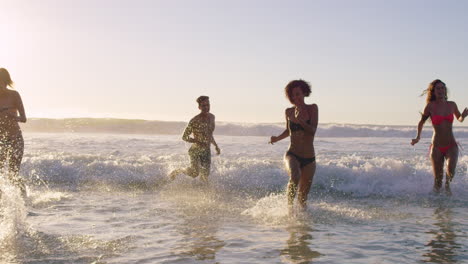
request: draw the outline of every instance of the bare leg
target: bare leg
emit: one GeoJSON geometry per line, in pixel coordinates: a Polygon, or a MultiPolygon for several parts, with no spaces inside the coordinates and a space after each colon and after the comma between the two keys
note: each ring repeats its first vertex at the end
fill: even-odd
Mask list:
{"type": "Polygon", "coordinates": [[[4,145],[0,145],[0,170],[2,173],[5,167],[7,155],[8,151],[6,146],[4,145]]]}
{"type": "Polygon", "coordinates": [[[189,154],[190,162],[190,167],[182,169],[177,169],[173,171],[169,174],[169,178],[172,182],[178,174],[185,174],[194,178],[195,178],[199,175],[200,159],[198,153],[191,148],[188,153],[189,154]]]}
{"type": "MultiPolygon", "coordinates": [[[[6,147],[1,145],[0,146],[0,175],[2,174],[4,175],[8,173],[5,173],[5,165],[7,154],[6,147]]],[[[1,196],[1,192],[0,194],[1,196]]]]}
{"type": "Polygon", "coordinates": [[[316,162],[313,162],[309,164],[302,168],[302,171],[301,176],[299,182],[299,190],[298,197],[299,203],[303,209],[306,209],[306,205],[308,194],[310,190],[316,168],[316,162]]]}
{"type": "Polygon", "coordinates": [[[206,150],[200,150],[199,156],[199,160],[200,168],[199,166],[200,175],[202,180],[205,184],[208,183],[208,177],[210,173],[211,165],[211,153],[209,149],[204,149],[206,150]]]}
{"type": "Polygon", "coordinates": [[[205,184],[208,183],[208,179],[209,173],[210,172],[202,171],[200,174],[202,180],[205,184]]]}
{"type": "Polygon", "coordinates": [[[173,170],[169,175],[169,179],[172,181],[175,180],[176,176],[180,174],[184,173],[185,169],[177,169],[173,170]]]}
{"type": "Polygon", "coordinates": [[[444,155],[437,148],[437,147],[432,146],[431,153],[431,158],[433,170],[434,178],[434,185],[433,190],[436,192],[440,192],[441,186],[442,188],[443,175],[444,155]]]}
{"type": "Polygon", "coordinates": [[[455,175],[455,172],[458,159],[458,146],[454,146],[448,150],[446,154],[447,160],[447,168],[445,186],[446,192],[451,195],[450,184],[450,183],[455,175]]]}
{"type": "Polygon", "coordinates": [[[289,155],[286,155],[284,159],[285,161],[286,168],[290,177],[290,179],[287,188],[288,203],[291,207],[293,204],[293,202],[296,195],[300,177],[301,173],[300,165],[298,161],[293,157],[289,155]]]}
{"type": "Polygon", "coordinates": [[[176,176],[180,174],[184,174],[189,176],[195,178],[197,177],[199,173],[197,168],[189,167],[188,168],[178,169],[173,170],[169,175],[169,179],[172,181],[175,180],[176,176]]]}
{"type": "Polygon", "coordinates": [[[9,173],[10,181],[18,187],[25,198],[26,195],[26,190],[25,185],[22,179],[19,175],[20,167],[24,151],[24,143],[23,139],[21,135],[11,141],[12,145],[8,151],[9,161],[9,173]]]}

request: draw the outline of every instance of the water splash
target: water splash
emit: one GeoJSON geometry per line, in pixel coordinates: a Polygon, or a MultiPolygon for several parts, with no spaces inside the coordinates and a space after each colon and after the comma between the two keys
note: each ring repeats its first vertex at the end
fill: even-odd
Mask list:
{"type": "Polygon", "coordinates": [[[8,183],[2,178],[0,181],[0,190],[1,194],[0,203],[0,227],[1,225],[0,234],[0,260],[7,262],[16,262],[17,255],[21,253],[23,247],[22,243],[25,241],[22,238],[30,234],[30,229],[26,222],[27,211],[25,203],[19,189],[8,183]]]}

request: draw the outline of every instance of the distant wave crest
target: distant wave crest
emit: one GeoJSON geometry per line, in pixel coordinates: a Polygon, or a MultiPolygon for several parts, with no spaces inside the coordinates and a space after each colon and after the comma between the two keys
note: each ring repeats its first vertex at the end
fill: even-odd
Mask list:
{"type": "MultiPolygon", "coordinates": [[[[133,134],[181,134],[186,125],[186,122],[153,121],[147,120],[121,119],[93,118],[71,118],[69,119],[30,119],[27,123],[22,126],[25,132],[33,132],[102,133],[133,134]]],[[[414,136],[416,132],[416,126],[395,126],[373,125],[335,124],[319,124],[317,132],[317,136],[322,137],[403,137],[410,138],[414,136]]],[[[217,122],[215,134],[220,135],[245,136],[267,136],[276,135],[280,133],[285,129],[284,124],[274,123],[267,123],[251,124],[239,123],[217,122]]],[[[468,127],[454,127],[456,137],[468,138],[468,127]]],[[[430,137],[432,133],[429,123],[421,136],[426,137],[430,137]]]]}

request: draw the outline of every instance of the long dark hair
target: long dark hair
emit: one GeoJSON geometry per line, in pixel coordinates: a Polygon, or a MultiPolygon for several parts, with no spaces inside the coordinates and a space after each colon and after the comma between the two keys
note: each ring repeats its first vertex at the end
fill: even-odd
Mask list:
{"type": "Polygon", "coordinates": [[[445,97],[446,101],[448,99],[447,92],[447,87],[445,83],[439,79],[436,79],[430,83],[427,89],[425,89],[421,95],[422,96],[427,95],[426,100],[426,102],[427,104],[431,102],[436,100],[435,91],[435,86],[440,83],[444,85],[446,89],[445,90],[445,97]]]}

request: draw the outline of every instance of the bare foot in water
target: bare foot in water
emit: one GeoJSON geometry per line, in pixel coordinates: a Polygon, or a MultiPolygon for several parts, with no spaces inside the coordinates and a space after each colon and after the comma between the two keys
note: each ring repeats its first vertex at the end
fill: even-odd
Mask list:
{"type": "Polygon", "coordinates": [[[175,170],[171,172],[168,177],[170,181],[174,181],[178,173],[177,170],[175,170]]]}
{"type": "Polygon", "coordinates": [[[454,177],[454,174],[447,173],[446,176],[446,185],[449,183],[451,183],[454,177]]]}
{"type": "Polygon", "coordinates": [[[448,180],[445,184],[445,192],[447,196],[451,196],[452,194],[450,186],[448,180]]]}

